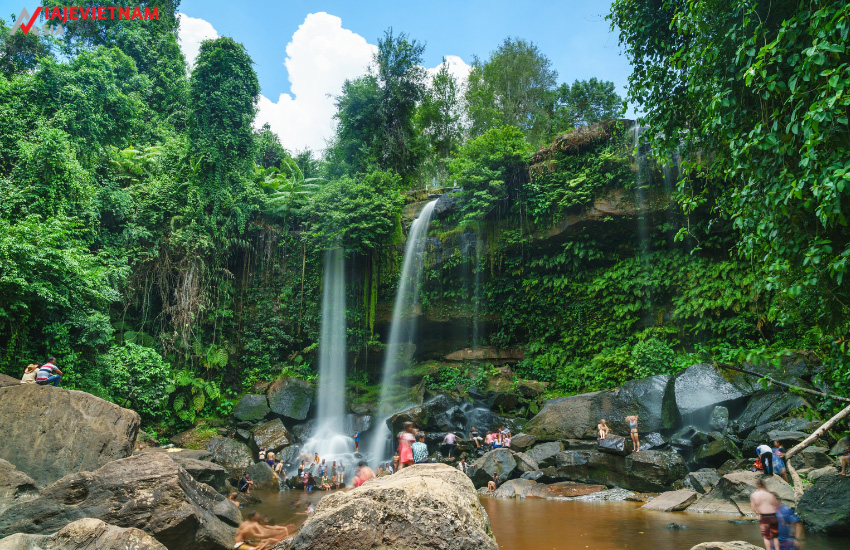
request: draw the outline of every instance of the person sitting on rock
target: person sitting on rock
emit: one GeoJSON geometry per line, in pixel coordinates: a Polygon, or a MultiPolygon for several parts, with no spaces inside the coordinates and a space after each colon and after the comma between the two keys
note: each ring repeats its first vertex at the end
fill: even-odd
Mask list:
{"type": "Polygon", "coordinates": [[[240,507],[240,503],[238,499],[238,493],[236,492],[231,492],[228,497],[228,500],[235,504],[238,507],[236,508],[240,507]]]}
{"type": "Polygon", "coordinates": [[[483,443],[486,448],[492,449],[494,439],[493,434],[488,432],[485,437],[483,443]]]}
{"type": "Polygon", "coordinates": [[[379,465],[375,476],[380,477],[384,475],[385,471],[382,465],[379,465]]]}
{"type": "Polygon", "coordinates": [[[45,364],[40,366],[36,378],[36,384],[41,385],[51,385],[58,387],[61,381],[62,376],[64,373],[53,363],[56,361],[55,357],[50,357],[45,364]]]}
{"type": "Polygon", "coordinates": [[[416,464],[428,462],[428,449],[425,443],[425,434],[421,432],[417,436],[417,441],[411,445],[413,460],[416,464]]]}
{"type": "Polygon", "coordinates": [[[39,369],[39,365],[35,364],[30,364],[25,368],[25,372],[22,377],[21,382],[23,384],[32,384],[36,383],[36,379],[39,369]]]}
{"type": "Polygon", "coordinates": [[[241,523],[237,529],[233,548],[236,550],[265,550],[269,549],[289,536],[290,527],[286,526],[280,527],[267,525],[267,519],[263,515],[256,512],[251,512],[246,520],[241,523]]]}
{"type": "Polygon", "coordinates": [[[468,467],[465,456],[464,458],[461,458],[459,462],[457,467],[459,471],[465,474],[467,473],[468,467]]]}
{"type": "Polygon", "coordinates": [[[330,490],[331,486],[328,478],[326,475],[322,475],[320,485],[320,489],[323,490],[330,490]]]}
{"type": "Polygon", "coordinates": [[[496,431],[493,435],[492,445],[493,449],[500,448],[503,446],[503,442],[501,433],[496,431]]]}
{"type": "Polygon", "coordinates": [[[475,426],[472,426],[469,435],[469,439],[475,443],[477,449],[480,447],[482,442],[482,438],[477,430],[475,426]]]}
{"type": "Polygon", "coordinates": [[[246,494],[250,494],[252,487],[253,489],[254,482],[250,479],[250,475],[248,472],[244,472],[242,478],[238,484],[238,490],[246,494]]]}
{"type": "Polygon", "coordinates": [[[840,457],[841,470],[838,475],[850,477],[850,471],[847,470],[850,469],[850,450],[847,455],[840,457]]]}
{"type": "Polygon", "coordinates": [[[503,440],[507,438],[510,438],[511,434],[510,430],[507,426],[502,426],[500,430],[500,434],[501,434],[503,440]]]}
{"type": "Polygon", "coordinates": [[[606,440],[606,435],[610,432],[610,428],[608,427],[605,419],[601,419],[599,424],[597,425],[598,435],[598,439],[602,440],[606,440]]]}
{"type": "Polygon", "coordinates": [[[625,420],[629,425],[631,439],[633,444],[634,452],[640,452],[640,444],[638,432],[638,415],[625,416],[625,420]]]}

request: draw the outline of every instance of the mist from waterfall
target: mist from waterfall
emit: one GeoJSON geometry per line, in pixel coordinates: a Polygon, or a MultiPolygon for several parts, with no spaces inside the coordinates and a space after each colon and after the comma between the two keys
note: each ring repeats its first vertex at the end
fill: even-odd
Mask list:
{"type": "Polygon", "coordinates": [[[389,400],[391,393],[391,386],[400,366],[409,364],[413,354],[419,290],[421,283],[428,226],[437,200],[428,203],[411,225],[405,249],[403,264],[395,300],[389,336],[385,351],[380,399],[376,417],[378,421],[371,439],[368,455],[370,465],[375,466],[386,459],[392,434],[386,425],[386,421],[391,413],[389,400]]]}

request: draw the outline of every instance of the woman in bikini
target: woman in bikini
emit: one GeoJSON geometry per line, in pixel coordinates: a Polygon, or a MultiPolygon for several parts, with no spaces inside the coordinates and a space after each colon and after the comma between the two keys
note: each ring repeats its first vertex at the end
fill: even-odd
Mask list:
{"type": "Polygon", "coordinates": [[[605,439],[607,434],[610,432],[610,428],[608,427],[605,419],[601,419],[600,423],[597,425],[598,433],[598,439],[603,440],[605,439]]]}
{"type": "Polygon", "coordinates": [[[638,415],[633,415],[625,417],[626,422],[628,422],[630,430],[631,439],[633,443],[634,452],[640,452],[640,445],[638,433],[638,415]]]}

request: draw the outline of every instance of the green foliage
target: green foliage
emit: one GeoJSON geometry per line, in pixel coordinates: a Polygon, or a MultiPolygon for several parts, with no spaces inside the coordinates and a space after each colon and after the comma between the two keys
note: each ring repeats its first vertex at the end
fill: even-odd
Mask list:
{"type": "Polygon", "coordinates": [[[463,189],[462,213],[466,222],[480,221],[490,216],[491,218],[507,211],[510,201],[517,201],[520,197],[522,186],[527,177],[526,159],[530,151],[530,147],[523,134],[517,127],[505,126],[500,128],[489,130],[479,137],[471,140],[463,147],[451,165],[452,174],[463,189]]]}
{"type": "Polygon", "coordinates": [[[557,82],[557,72],[551,68],[551,62],[534,43],[518,38],[509,37],[491,54],[486,63],[474,58],[465,94],[470,122],[470,135],[475,137],[502,126],[511,125],[521,129],[528,140],[536,147],[549,135],[551,104],[551,93],[557,82]]]}
{"type": "Polygon", "coordinates": [[[400,212],[403,202],[400,192],[401,178],[390,172],[374,171],[354,178],[346,177],[322,185],[308,208],[308,215],[312,222],[309,234],[313,238],[319,240],[322,248],[328,248],[339,242],[346,250],[360,253],[368,253],[387,241],[395,227],[395,221],[400,212]]]}
{"type": "Polygon", "coordinates": [[[194,421],[197,416],[208,405],[208,400],[213,403],[219,400],[221,396],[220,385],[214,381],[210,381],[197,377],[189,370],[182,370],[175,373],[166,390],[168,394],[173,394],[172,406],[174,412],[180,420],[190,423],[194,421]]]}
{"type": "Polygon", "coordinates": [[[603,121],[620,118],[625,113],[625,104],[615,90],[614,83],[609,81],[600,81],[594,78],[584,81],[576,80],[571,86],[565,83],[557,87],[555,106],[552,118],[552,128],[556,134],[576,128],[603,121]]]}
{"type": "Polygon", "coordinates": [[[676,355],[674,351],[665,341],[655,338],[648,338],[637,343],[633,348],[631,352],[632,358],[632,368],[636,376],[641,377],[646,377],[661,374],[667,374],[671,372],[674,366],[676,355]]]}
{"type": "Polygon", "coordinates": [[[104,390],[106,398],[122,406],[137,411],[145,422],[155,421],[162,418],[169,396],[171,376],[171,367],[156,350],[127,342],[121,346],[112,346],[107,353],[98,358],[98,373],[100,377],[100,385],[104,390]]]}

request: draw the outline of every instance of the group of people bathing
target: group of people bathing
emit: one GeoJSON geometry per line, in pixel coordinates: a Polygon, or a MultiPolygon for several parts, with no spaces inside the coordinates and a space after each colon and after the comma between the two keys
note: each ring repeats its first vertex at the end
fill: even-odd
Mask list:
{"type": "Polygon", "coordinates": [[[303,453],[298,458],[307,457],[300,462],[298,469],[298,476],[301,480],[305,491],[311,492],[315,488],[322,490],[326,490],[337,489],[345,486],[345,468],[342,462],[338,464],[334,460],[330,465],[316,453],[311,458],[309,454],[303,453]]]}

